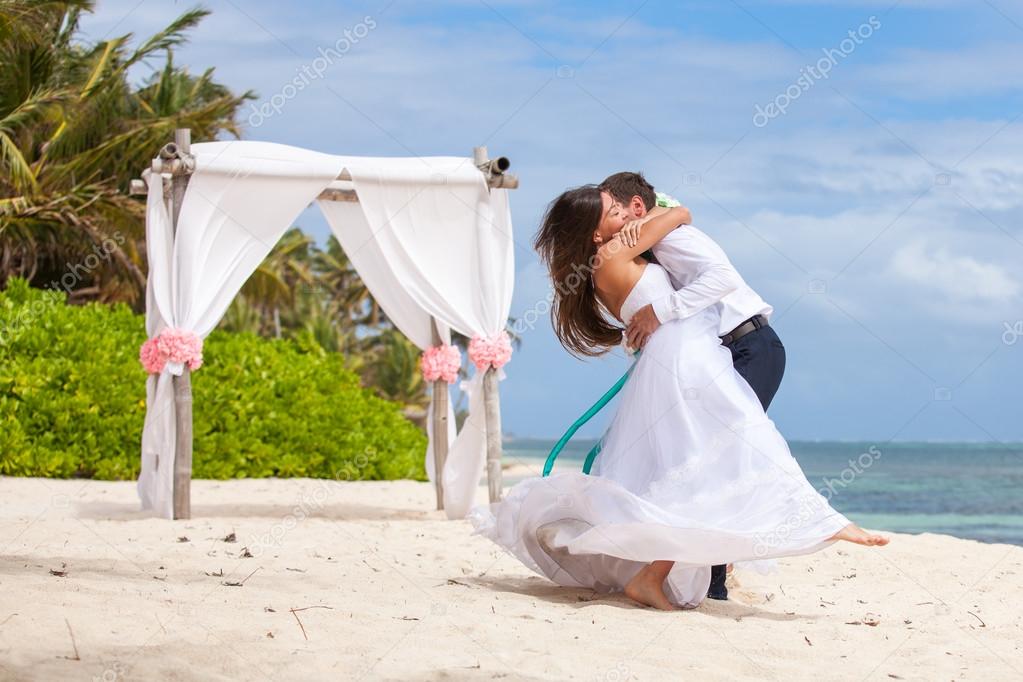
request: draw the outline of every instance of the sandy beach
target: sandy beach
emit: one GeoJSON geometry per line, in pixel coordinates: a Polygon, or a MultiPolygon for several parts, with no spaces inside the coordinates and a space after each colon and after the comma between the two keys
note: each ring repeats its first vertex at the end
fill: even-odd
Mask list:
{"type": "Polygon", "coordinates": [[[734,576],[730,603],[708,601],[696,611],[665,613],[639,608],[621,595],[604,596],[553,586],[471,531],[467,521],[448,521],[435,510],[431,485],[417,482],[348,482],[271,479],[193,482],[191,521],[166,521],[139,514],[133,482],[0,478],[0,677],[4,680],[268,679],[465,680],[764,680],[1006,680],[1023,678],[1023,548],[931,535],[894,535],[890,546],[879,551],[847,546],[781,562],[780,571],[769,576],[745,571],[734,576]]]}

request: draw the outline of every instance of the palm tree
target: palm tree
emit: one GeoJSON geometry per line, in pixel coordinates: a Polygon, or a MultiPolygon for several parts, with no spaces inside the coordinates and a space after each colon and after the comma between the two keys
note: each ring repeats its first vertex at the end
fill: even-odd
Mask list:
{"type": "Polygon", "coordinates": [[[143,244],[144,206],[123,192],[177,127],[189,127],[198,139],[215,139],[220,133],[239,134],[236,116],[244,101],[255,96],[249,91],[237,97],[212,80],[212,69],[197,77],[173,66],[172,48],[185,42],[185,34],[208,14],[207,10],[191,9],[133,50],[129,46],[130,34],[89,44],[76,39],[81,13],[93,11],[93,0],[4,0],[0,9],[0,132],[0,286],[12,275],[24,276],[37,285],[61,286],[79,297],[140,302],[145,288],[143,244]],[[137,64],[165,54],[166,66],[138,89],[129,82],[128,71],[137,64]]]}
{"type": "Polygon", "coordinates": [[[262,311],[248,301],[245,296],[240,295],[235,297],[219,324],[219,328],[223,330],[238,333],[244,333],[261,334],[263,330],[263,316],[262,311]]]}
{"type": "Polygon", "coordinates": [[[242,287],[241,296],[262,312],[263,326],[279,339],[283,335],[281,314],[282,308],[286,311],[294,311],[297,298],[301,293],[315,287],[315,278],[310,265],[315,247],[311,238],[296,228],[291,228],[274,246],[269,254],[242,287]]]}
{"type": "Polygon", "coordinates": [[[315,265],[319,281],[336,314],[353,325],[375,327],[390,324],[335,237],[331,235],[327,241],[327,249],[316,252],[315,265]]]}
{"type": "Polygon", "coordinates": [[[378,336],[374,355],[363,374],[364,383],[373,387],[381,396],[404,405],[409,416],[425,414],[425,409],[430,401],[426,391],[426,383],[423,379],[418,365],[420,350],[403,335],[395,329],[387,329],[378,336]]]}

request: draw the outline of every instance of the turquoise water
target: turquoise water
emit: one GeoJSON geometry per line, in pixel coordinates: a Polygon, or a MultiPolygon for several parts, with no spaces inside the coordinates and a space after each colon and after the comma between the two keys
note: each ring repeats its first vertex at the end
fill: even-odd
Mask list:
{"type": "MultiPolygon", "coordinates": [[[[865,527],[909,533],[935,532],[984,541],[1023,545],[1023,444],[974,443],[793,442],[789,445],[812,485],[827,497],[835,508],[865,527]]],[[[531,439],[513,439],[504,444],[505,461],[518,461],[533,464],[538,472],[555,441],[531,439]]],[[[583,460],[594,441],[581,440],[569,444],[559,457],[554,471],[581,470],[583,460]]]]}

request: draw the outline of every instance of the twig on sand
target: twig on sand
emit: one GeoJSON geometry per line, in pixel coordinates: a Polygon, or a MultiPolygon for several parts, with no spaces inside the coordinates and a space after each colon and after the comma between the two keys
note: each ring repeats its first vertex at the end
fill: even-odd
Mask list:
{"type": "Polygon", "coordinates": [[[244,584],[256,571],[260,570],[261,566],[255,569],[247,576],[243,580],[239,582],[227,581],[222,581],[222,585],[227,586],[239,587],[244,585],[244,584]]]}
{"type": "Polygon", "coordinates": [[[298,608],[291,608],[290,611],[296,619],[299,625],[303,635],[308,642],[308,637],[305,629],[302,623],[297,614],[298,611],[302,611],[315,608],[321,608],[328,609],[332,610],[332,607],[323,605],[315,605],[306,607],[298,608]]]}
{"type": "Polygon", "coordinates": [[[976,618],[981,623],[981,627],[986,627],[986,623],[976,614],[971,611],[967,611],[967,613],[968,613],[976,618]]]}
{"type": "Polygon", "coordinates": [[[81,661],[80,657],[72,630],[69,621],[65,617],[65,622],[67,626],[72,643],[74,651],[74,657],[64,657],[69,660],[81,661]]]}

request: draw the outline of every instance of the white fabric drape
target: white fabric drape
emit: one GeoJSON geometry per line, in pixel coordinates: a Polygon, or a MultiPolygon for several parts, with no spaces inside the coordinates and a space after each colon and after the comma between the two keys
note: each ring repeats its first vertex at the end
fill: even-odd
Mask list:
{"type": "MultiPolygon", "coordinates": [[[[403,159],[332,156],[277,144],[254,142],[217,142],[192,145],[196,163],[180,213],[177,236],[172,230],[159,175],[150,175],[147,208],[147,237],[150,271],[147,289],[147,332],[151,338],[167,327],[181,327],[205,338],[223,316],[237,292],[302,210],[345,169],[349,171],[360,202],[320,202],[321,209],[367,287],[395,325],[421,349],[432,345],[430,319],[438,319],[442,341],[449,342],[452,328],[465,335],[491,335],[503,329],[510,309],[514,277],[512,229],[507,190],[490,190],[470,159],[451,157],[403,159]]],[[[175,416],[170,370],[149,378],[138,491],[144,507],[168,518],[172,515],[172,500],[175,416]]],[[[472,503],[485,461],[485,429],[479,372],[465,386],[470,395],[469,418],[457,438],[453,410],[449,408],[449,453],[444,472],[445,507],[450,518],[464,518],[472,503]]],[[[427,472],[433,476],[432,445],[427,454],[427,472]]]]}
{"type": "MultiPolygon", "coordinates": [[[[154,174],[148,177],[147,238],[149,266],[146,325],[150,338],[166,327],[179,327],[205,338],[222,317],[236,294],[298,215],[341,170],[343,159],[305,150],[266,143],[215,142],[192,145],[196,166],[183,201],[175,235],[163,196],[161,176],[154,174]]],[[[147,382],[147,412],[143,429],[141,469],[137,487],[143,509],[151,509],[163,517],[172,518],[175,408],[170,367],[159,375],[151,375],[147,382]]]]}
{"type": "MultiPolygon", "coordinates": [[[[419,332],[431,317],[466,336],[489,336],[503,330],[510,310],[514,279],[512,226],[506,190],[489,190],[480,171],[466,158],[434,157],[427,159],[349,159],[346,165],[359,198],[360,221],[354,214],[355,210],[337,202],[321,202],[321,206],[338,239],[372,292],[384,308],[403,332],[419,345],[418,337],[430,344],[429,337],[419,332]],[[402,320],[408,320],[410,332],[405,331],[402,320]]],[[[486,437],[481,372],[477,372],[463,387],[469,395],[469,414],[460,433],[451,442],[443,473],[444,505],[448,518],[463,518],[471,507],[484,466],[486,437]]],[[[432,451],[428,457],[427,468],[432,474],[432,451]]]]}
{"type": "MultiPolygon", "coordinates": [[[[403,288],[379,246],[373,238],[373,233],[359,203],[340,201],[318,201],[319,205],[340,244],[367,287],[388,318],[409,340],[422,350],[433,345],[431,317],[403,288]]],[[[430,482],[435,480],[435,460],[432,410],[427,419],[428,442],[425,465],[430,482]]],[[[448,401],[448,444],[452,443],[456,437],[455,415],[449,390],[448,401]]],[[[450,343],[451,338],[450,329],[445,323],[438,322],[441,343],[450,343]]]]}

